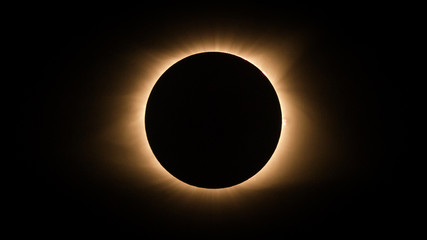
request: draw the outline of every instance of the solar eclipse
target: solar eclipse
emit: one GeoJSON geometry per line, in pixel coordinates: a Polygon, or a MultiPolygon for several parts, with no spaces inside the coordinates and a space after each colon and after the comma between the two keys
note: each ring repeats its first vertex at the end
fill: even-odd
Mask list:
{"type": "Polygon", "coordinates": [[[370,224],[374,229],[381,223],[397,222],[391,216],[396,205],[391,202],[397,194],[391,175],[403,145],[405,125],[391,122],[404,107],[398,96],[406,81],[393,81],[389,74],[399,60],[394,55],[397,44],[392,43],[390,36],[396,36],[397,25],[390,24],[390,34],[385,34],[390,19],[382,6],[377,10],[364,6],[335,9],[293,9],[287,6],[263,4],[228,5],[214,4],[186,7],[179,2],[166,6],[126,5],[121,11],[116,4],[110,6],[64,5],[58,8],[48,5],[32,9],[29,19],[22,13],[23,23],[32,29],[24,32],[22,47],[32,48],[21,62],[36,66],[30,77],[15,82],[20,85],[21,113],[17,127],[18,155],[27,168],[21,189],[25,194],[18,209],[22,207],[28,233],[47,232],[83,234],[88,230],[110,236],[110,230],[119,234],[126,233],[144,237],[153,234],[205,236],[218,233],[218,237],[231,236],[242,238],[242,232],[253,238],[270,233],[274,237],[292,230],[340,230],[355,232],[370,224]]]}
{"type": "Polygon", "coordinates": [[[232,32],[211,32],[204,34],[202,30],[197,34],[180,34],[176,36],[169,36],[175,41],[165,43],[159,48],[152,48],[140,55],[134,54],[128,54],[134,57],[132,68],[134,72],[127,81],[130,86],[125,98],[117,98],[116,106],[127,106],[123,110],[118,122],[109,134],[109,138],[115,139],[125,146],[128,152],[132,157],[132,171],[129,175],[135,180],[134,184],[148,187],[154,191],[163,188],[166,194],[176,194],[177,200],[172,204],[176,206],[184,206],[180,201],[189,201],[203,211],[212,211],[205,207],[211,204],[218,205],[229,205],[235,202],[243,200],[244,196],[255,194],[257,190],[271,187],[282,184],[284,179],[291,180],[299,177],[292,170],[298,163],[292,150],[300,147],[302,139],[297,136],[297,129],[307,124],[304,115],[297,108],[291,95],[286,95],[285,78],[293,57],[299,54],[298,42],[293,39],[287,39],[287,46],[282,46],[280,40],[273,37],[268,37],[269,43],[264,45],[250,41],[251,36],[248,32],[236,30],[232,32]],[[200,54],[214,52],[232,56],[248,64],[262,74],[265,83],[271,87],[279,102],[281,119],[278,142],[270,157],[265,159],[266,163],[261,169],[246,180],[223,185],[223,187],[205,187],[189,184],[173,175],[163,166],[150,145],[146,124],[146,115],[149,104],[150,95],[157,82],[167,70],[182,60],[200,54]]]}

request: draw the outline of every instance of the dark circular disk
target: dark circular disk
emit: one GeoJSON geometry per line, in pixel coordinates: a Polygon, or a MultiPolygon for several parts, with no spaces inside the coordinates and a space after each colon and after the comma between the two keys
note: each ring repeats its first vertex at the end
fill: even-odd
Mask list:
{"type": "Polygon", "coordinates": [[[281,132],[281,110],[278,97],[272,85],[265,75],[256,66],[237,56],[219,52],[206,52],[189,56],[176,63],[163,73],[151,91],[146,107],[145,118],[146,132],[150,147],[157,159],[168,172],[183,182],[194,186],[206,188],[223,188],[232,186],[245,181],[259,172],[268,161],[276,148],[281,132]]]}

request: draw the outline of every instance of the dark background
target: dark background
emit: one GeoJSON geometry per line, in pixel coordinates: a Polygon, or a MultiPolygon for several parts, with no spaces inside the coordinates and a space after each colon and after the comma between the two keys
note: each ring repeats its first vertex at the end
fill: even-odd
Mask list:
{"type": "Polygon", "coordinates": [[[41,5],[27,6],[19,15],[19,49],[24,50],[20,62],[23,68],[17,83],[19,94],[19,116],[15,133],[18,150],[15,155],[19,163],[23,164],[17,204],[18,232],[24,234],[72,235],[121,236],[156,234],[167,235],[226,236],[278,234],[285,238],[289,232],[338,233],[349,235],[360,233],[394,234],[402,231],[400,215],[403,211],[397,177],[397,170],[406,150],[406,125],[397,123],[405,107],[402,100],[406,88],[404,82],[398,82],[395,70],[399,68],[397,41],[404,26],[394,8],[370,5],[356,6],[309,6],[291,7],[284,3],[277,5],[246,5],[213,3],[209,5],[152,4],[138,5],[41,5]],[[300,78],[292,86],[304,103],[315,109],[336,135],[336,149],[344,152],[340,165],[330,169],[331,173],[345,171],[331,181],[297,185],[286,189],[274,188],[256,196],[259,206],[234,212],[232,217],[225,212],[212,218],[194,216],[189,207],[188,212],[158,212],[155,206],[159,196],[149,191],[140,193],[134,199],[132,186],[108,187],[113,181],[105,177],[115,169],[99,168],[100,159],[87,140],[91,135],[109,124],[107,115],[98,108],[108,108],[108,104],[101,99],[121,87],[118,80],[101,72],[103,68],[120,73],[123,67],[120,63],[120,53],[138,44],[146,49],[162,36],[167,40],[169,32],[180,31],[179,27],[200,28],[213,25],[222,26],[232,23],[252,26],[256,29],[268,28],[272,35],[287,35],[290,29],[302,29],[315,37],[293,69],[300,78]]]}

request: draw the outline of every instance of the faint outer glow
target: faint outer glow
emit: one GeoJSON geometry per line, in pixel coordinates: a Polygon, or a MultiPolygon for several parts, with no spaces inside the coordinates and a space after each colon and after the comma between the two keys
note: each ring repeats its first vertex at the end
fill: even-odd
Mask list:
{"type": "Polygon", "coordinates": [[[175,37],[176,41],[158,49],[152,48],[143,52],[137,58],[140,74],[133,76],[135,84],[133,92],[130,97],[131,106],[125,120],[122,124],[121,130],[127,135],[127,142],[137,153],[140,176],[137,176],[145,187],[168,196],[176,200],[174,204],[183,204],[196,203],[200,206],[214,203],[216,204],[234,202],[244,199],[254,191],[272,187],[293,174],[291,174],[293,162],[290,157],[293,151],[288,134],[289,119],[293,119],[293,112],[288,109],[292,101],[286,94],[286,75],[295,57],[295,44],[283,45],[286,41],[267,38],[263,40],[255,41],[243,34],[239,35],[230,34],[222,36],[210,37],[191,36],[175,37]],[[192,186],[177,179],[167,172],[160,164],[152,152],[147,139],[144,122],[145,107],[151,90],[158,79],[171,65],[186,57],[198,53],[211,51],[229,53],[241,57],[250,62],[261,70],[271,82],[279,98],[282,112],[282,132],[276,149],[273,155],[266,165],[255,175],[249,179],[237,185],[220,189],[208,189],[192,186]]]}

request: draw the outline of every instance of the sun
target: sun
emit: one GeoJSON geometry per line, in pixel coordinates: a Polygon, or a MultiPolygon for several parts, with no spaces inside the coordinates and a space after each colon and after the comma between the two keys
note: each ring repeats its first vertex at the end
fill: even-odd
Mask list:
{"type": "Polygon", "coordinates": [[[283,45],[283,41],[270,38],[264,40],[270,44],[264,44],[260,41],[256,41],[242,34],[233,33],[213,36],[205,35],[188,35],[176,37],[167,47],[146,50],[136,58],[141,71],[132,78],[135,83],[134,90],[130,97],[130,104],[129,113],[122,123],[121,130],[128,135],[127,145],[131,143],[137,154],[140,176],[137,176],[141,184],[150,188],[163,189],[167,193],[178,196],[182,199],[193,200],[199,204],[205,204],[209,202],[226,202],[238,200],[243,192],[249,192],[271,187],[290,175],[293,163],[287,159],[293,147],[287,131],[289,120],[293,118],[292,100],[286,93],[286,81],[287,73],[292,65],[292,58],[295,54],[295,45],[283,45]],[[278,96],[281,108],[282,118],[282,128],[276,150],[268,162],[256,175],[241,183],[230,187],[217,189],[208,189],[192,186],[177,179],[167,172],[156,159],[149,146],[145,130],[145,109],[150,92],[156,82],[165,71],[174,64],[182,59],[195,54],[204,52],[219,52],[231,54],[242,58],[256,66],[271,82],[278,96]]]}
{"type": "MultiPolygon", "coordinates": [[[[209,49],[208,47],[198,50],[191,51],[184,55],[178,56],[172,60],[167,61],[169,64],[162,64],[157,72],[158,73],[151,78],[156,80],[160,78],[159,72],[162,73],[171,66],[180,60],[194,54],[206,52],[219,52],[231,54],[238,56],[250,62],[256,66],[260,69],[264,69],[266,70],[260,70],[267,76],[274,76],[274,72],[273,69],[269,69],[270,71],[266,69],[258,66],[265,65],[259,60],[255,56],[239,52],[240,53],[234,52],[230,49],[222,49],[219,46],[218,49],[209,49]],[[267,74],[267,71],[271,73],[272,74],[267,74]]],[[[159,165],[157,160],[154,156],[152,152],[146,151],[145,156],[149,158],[153,165],[153,170],[159,173],[159,177],[165,177],[170,175],[170,177],[175,178],[171,181],[176,182],[176,187],[184,190],[201,191],[221,191],[221,189],[211,190],[213,189],[206,189],[192,186],[180,181],[169,174],[164,168],[159,165]]],[[[253,185],[261,179],[257,178],[263,178],[262,174],[263,175],[269,175],[270,169],[269,169],[279,157],[277,156],[281,150],[282,139],[280,139],[278,146],[275,152],[271,158],[269,162],[263,169],[255,175],[249,179],[241,183],[234,186],[229,187],[224,190],[229,191],[235,188],[244,187],[248,187],[244,185],[253,185]]],[[[280,106],[285,106],[284,102],[282,97],[280,97],[280,93],[275,89],[279,96],[280,106]]],[[[279,82],[274,80],[274,77],[270,77],[271,81],[276,88],[279,82]]],[[[145,96],[149,95],[149,91],[151,91],[152,87],[148,87],[144,93],[145,96]]],[[[148,99],[145,97],[142,110],[144,110],[148,99]]],[[[282,128],[281,136],[285,136],[284,130],[285,128],[283,123],[282,128]]],[[[147,137],[144,130],[144,142],[148,142],[147,137]]],[[[286,115],[287,114],[283,114],[282,122],[285,123],[286,115]]],[[[285,108],[281,107],[282,113],[285,113],[285,108]]],[[[145,110],[142,114],[143,115],[142,119],[144,119],[145,110]]],[[[155,82],[154,80],[151,85],[154,86],[155,82]]],[[[261,184],[265,184],[265,179],[261,184]]],[[[144,121],[140,122],[143,126],[144,121]]]]}

